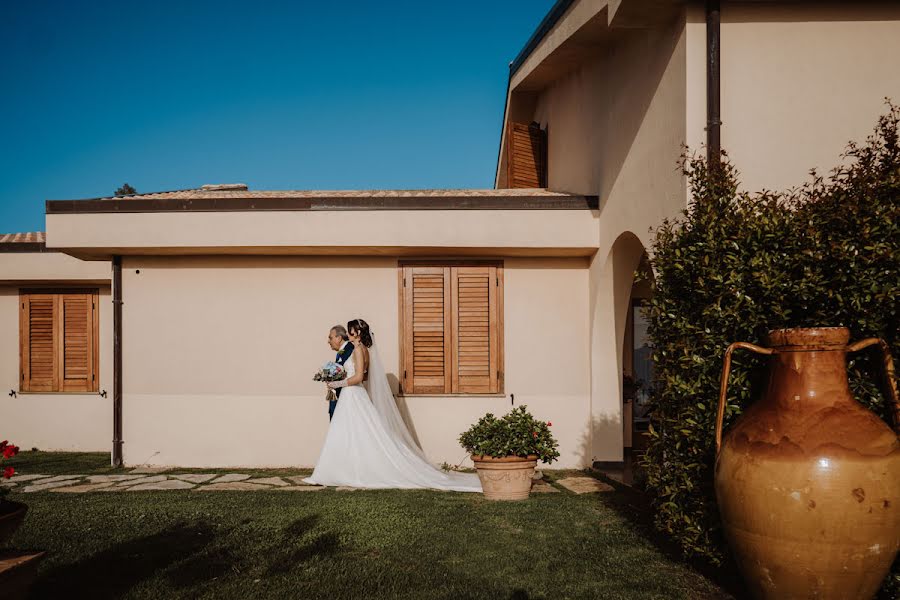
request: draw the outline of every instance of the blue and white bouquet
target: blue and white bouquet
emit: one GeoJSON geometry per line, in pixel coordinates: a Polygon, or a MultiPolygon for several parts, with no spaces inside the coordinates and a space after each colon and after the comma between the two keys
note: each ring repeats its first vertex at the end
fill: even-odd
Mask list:
{"type": "MultiPolygon", "coordinates": [[[[326,382],[340,381],[346,379],[346,371],[343,366],[329,360],[314,376],[313,381],[326,382]]],[[[326,401],[332,401],[338,399],[335,390],[329,388],[326,397],[326,401]]]]}

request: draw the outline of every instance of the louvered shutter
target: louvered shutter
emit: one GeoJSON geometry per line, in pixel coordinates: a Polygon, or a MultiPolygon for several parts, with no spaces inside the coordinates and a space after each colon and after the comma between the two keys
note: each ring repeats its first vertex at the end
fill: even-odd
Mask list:
{"type": "Polygon", "coordinates": [[[507,187],[512,188],[542,188],[547,186],[546,178],[547,168],[547,139],[546,132],[535,123],[528,125],[521,123],[509,122],[507,136],[507,187]]]}
{"type": "Polygon", "coordinates": [[[441,267],[403,267],[404,373],[403,389],[407,393],[421,394],[436,393],[450,393],[449,362],[451,347],[451,341],[447,327],[450,313],[450,286],[448,269],[441,267]]]}
{"type": "Polygon", "coordinates": [[[57,379],[58,352],[57,339],[55,333],[58,317],[55,294],[30,294],[22,297],[20,304],[21,315],[20,322],[21,333],[20,337],[21,383],[21,391],[56,391],[57,379]]]}
{"type": "Polygon", "coordinates": [[[98,316],[96,310],[96,294],[91,292],[63,293],[25,293],[20,296],[20,342],[21,390],[25,392],[81,392],[97,390],[97,367],[99,355],[97,345],[98,316]]]}
{"type": "Polygon", "coordinates": [[[451,314],[451,326],[455,340],[452,367],[452,393],[498,393],[501,388],[500,381],[501,358],[500,353],[500,330],[501,268],[494,266],[461,266],[451,268],[451,291],[453,302],[451,314]]]}
{"type": "Polygon", "coordinates": [[[93,322],[92,297],[88,294],[63,294],[58,297],[61,315],[59,322],[61,327],[60,364],[62,368],[60,375],[60,391],[88,391],[92,389],[93,369],[93,322]]]}

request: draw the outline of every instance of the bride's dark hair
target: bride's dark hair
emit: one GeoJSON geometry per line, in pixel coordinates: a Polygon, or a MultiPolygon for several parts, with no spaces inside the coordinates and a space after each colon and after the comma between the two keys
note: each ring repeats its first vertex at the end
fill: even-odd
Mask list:
{"type": "Polygon", "coordinates": [[[354,319],[347,323],[347,328],[348,332],[355,332],[359,335],[361,343],[367,347],[371,347],[373,343],[372,333],[366,321],[359,319],[354,319]]]}

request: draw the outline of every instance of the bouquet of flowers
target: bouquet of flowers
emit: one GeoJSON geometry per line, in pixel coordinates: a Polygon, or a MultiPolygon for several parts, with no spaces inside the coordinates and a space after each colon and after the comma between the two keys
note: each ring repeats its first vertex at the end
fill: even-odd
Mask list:
{"type": "MultiPolygon", "coordinates": [[[[314,375],[313,380],[323,382],[341,381],[346,378],[346,371],[342,366],[332,361],[328,362],[314,375]]],[[[326,401],[332,401],[337,399],[337,395],[334,389],[329,389],[326,395],[326,401]]]]}

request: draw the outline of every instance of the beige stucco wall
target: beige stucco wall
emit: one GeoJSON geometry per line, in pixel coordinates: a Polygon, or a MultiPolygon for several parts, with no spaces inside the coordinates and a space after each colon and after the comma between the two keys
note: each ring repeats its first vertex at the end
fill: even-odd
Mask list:
{"type": "Polygon", "coordinates": [[[0,253],[0,282],[32,282],[37,283],[62,281],[109,282],[111,278],[111,266],[109,261],[83,261],[65,254],[57,252],[23,253],[0,253]]]}
{"type": "MultiPolygon", "coordinates": [[[[36,447],[42,450],[87,451],[110,451],[112,443],[112,307],[109,286],[99,287],[100,314],[99,319],[100,350],[99,389],[108,391],[106,399],[95,393],[73,393],[57,394],[19,393],[14,397],[7,396],[10,390],[19,391],[19,287],[0,284],[0,424],[2,437],[24,449],[36,447]]],[[[56,285],[65,285],[66,281],[56,281],[56,285]]]]}
{"type": "MultiPolygon", "coordinates": [[[[126,462],[194,466],[314,465],[329,423],[321,385],[309,380],[314,371],[333,356],[325,341],[330,325],[356,317],[365,318],[372,326],[395,388],[398,358],[397,258],[319,257],[125,257],[123,268],[124,437],[126,462]]],[[[526,402],[538,417],[552,420],[562,446],[561,466],[582,466],[589,413],[587,290],[588,273],[586,259],[508,259],[505,272],[506,391],[516,394],[516,404],[526,402]]],[[[502,413],[509,409],[509,398],[462,397],[402,398],[401,406],[431,460],[458,463],[465,455],[456,442],[459,433],[488,410],[502,413]]]]}
{"type": "MultiPolygon", "coordinates": [[[[885,112],[884,97],[900,102],[900,73],[889,58],[900,55],[900,4],[896,3],[818,3],[724,3],[721,28],[722,118],[722,144],[740,171],[743,188],[752,192],[768,189],[781,190],[804,183],[812,167],[825,174],[838,163],[848,140],[863,141],[872,131],[878,116],[885,112]]],[[[690,144],[697,149],[705,140],[705,28],[701,6],[690,12],[690,103],[691,111],[690,144]]]]}
{"type": "MultiPolygon", "coordinates": [[[[621,384],[623,335],[631,285],[630,276],[652,239],[651,230],[665,218],[676,217],[687,201],[687,183],[677,166],[682,143],[701,153],[706,139],[706,29],[702,3],[693,2],[670,24],[609,30],[603,49],[540,90],[527,89],[534,105],[533,118],[548,130],[550,188],[600,196],[598,249],[590,269],[591,316],[593,449],[596,460],[621,459],[621,384]]],[[[833,167],[848,140],[863,140],[884,110],[883,97],[900,98],[900,71],[885,67],[884,57],[900,55],[900,4],[872,3],[726,3],[722,9],[722,143],[741,172],[742,186],[749,190],[786,188],[802,183],[813,166],[824,172],[833,167]]],[[[511,96],[546,59],[603,7],[578,1],[513,78],[511,96]]]]}
{"type": "Polygon", "coordinates": [[[534,116],[548,131],[550,188],[600,196],[598,249],[589,272],[591,335],[592,422],[591,457],[602,462],[622,459],[623,428],[621,385],[625,328],[631,289],[631,276],[651,238],[651,230],[665,218],[677,215],[686,204],[686,187],[677,162],[686,139],[687,41],[684,17],[661,27],[617,32],[613,43],[574,71],[562,77],[538,94],[534,116]]]}
{"type": "Polygon", "coordinates": [[[394,248],[480,249],[556,249],[567,252],[573,249],[583,255],[591,254],[597,247],[596,215],[587,210],[377,210],[376,211],[283,211],[146,213],[47,214],[48,245],[57,248],[81,249],[88,248],[118,249],[123,254],[156,249],[197,249],[208,252],[234,253],[260,247],[269,252],[313,253],[318,249],[326,249],[331,253],[395,253],[394,248]],[[339,231],[351,231],[353,235],[341,235],[339,231]]]}

